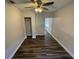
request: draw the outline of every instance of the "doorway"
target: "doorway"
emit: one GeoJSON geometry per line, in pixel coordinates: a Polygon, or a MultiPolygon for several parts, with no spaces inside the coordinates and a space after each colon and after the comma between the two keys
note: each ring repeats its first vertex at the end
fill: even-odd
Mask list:
{"type": "Polygon", "coordinates": [[[26,35],[27,37],[30,36],[32,36],[32,26],[31,21],[31,17],[24,17],[25,21],[26,35]]]}

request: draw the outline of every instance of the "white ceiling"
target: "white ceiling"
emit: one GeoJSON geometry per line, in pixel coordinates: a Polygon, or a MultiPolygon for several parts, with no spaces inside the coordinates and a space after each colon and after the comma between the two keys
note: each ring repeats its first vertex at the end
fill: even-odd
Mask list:
{"type": "MultiPolygon", "coordinates": [[[[72,1],[75,1],[73,0],[41,0],[44,2],[50,1],[54,1],[54,4],[50,6],[45,7],[49,9],[49,11],[54,11],[60,8],[61,8],[67,4],[72,1]]],[[[29,0],[11,0],[13,1],[17,4],[14,5],[24,11],[24,10],[28,9],[24,7],[34,6],[33,5],[33,3],[28,3],[31,1],[29,0]]],[[[30,9],[31,9],[31,8],[30,7],[30,9]]]]}

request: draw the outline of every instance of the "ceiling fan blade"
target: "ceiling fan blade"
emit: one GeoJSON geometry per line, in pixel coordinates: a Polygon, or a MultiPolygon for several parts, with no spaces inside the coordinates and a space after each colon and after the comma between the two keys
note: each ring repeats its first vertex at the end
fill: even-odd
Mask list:
{"type": "Polygon", "coordinates": [[[34,8],[32,7],[24,7],[27,8],[34,8]]]}
{"type": "Polygon", "coordinates": [[[31,2],[35,3],[35,0],[31,0],[31,2]]]}
{"type": "Polygon", "coordinates": [[[15,2],[11,0],[9,0],[10,3],[15,4],[15,2]]]}
{"type": "Polygon", "coordinates": [[[24,7],[27,8],[36,8],[34,7],[24,7]]]}
{"type": "Polygon", "coordinates": [[[48,6],[54,4],[54,2],[46,2],[48,3],[44,3],[43,6],[48,6]]]}
{"type": "Polygon", "coordinates": [[[48,10],[48,8],[42,7],[42,9],[47,10],[48,10]]]}
{"type": "Polygon", "coordinates": [[[44,8],[44,7],[41,9],[48,11],[48,8],[44,8]]]}

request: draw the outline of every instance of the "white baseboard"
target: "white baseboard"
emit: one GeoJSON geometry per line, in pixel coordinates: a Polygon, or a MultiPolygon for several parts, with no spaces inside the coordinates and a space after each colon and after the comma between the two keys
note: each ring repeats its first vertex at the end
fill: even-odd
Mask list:
{"type": "Polygon", "coordinates": [[[32,34],[27,34],[27,36],[32,36],[32,34]]]}
{"type": "Polygon", "coordinates": [[[33,39],[37,38],[35,37],[37,36],[32,36],[33,39]]]}
{"type": "Polygon", "coordinates": [[[23,42],[24,42],[25,38],[27,38],[25,35],[24,39],[18,46],[13,53],[9,58],[9,59],[13,59],[12,58],[15,54],[23,42]]]}
{"type": "Polygon", "coordinates": [[[59,41],[58,40],[55,36],[48,31],[47,32],[59,43],[65,50],[66,51],[70,54],[68,55],[72,56],[74,59],[74,56],[63,44],[59,41]]]}
{"type": "Polygon", "coordinates": [[[24,39],[26,39],[28,37],[25,35],[24,39]]]}

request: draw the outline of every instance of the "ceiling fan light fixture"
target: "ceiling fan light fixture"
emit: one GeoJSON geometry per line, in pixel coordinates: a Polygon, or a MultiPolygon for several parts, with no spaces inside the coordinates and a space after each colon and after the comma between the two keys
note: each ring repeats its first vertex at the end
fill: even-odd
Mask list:
{"type": "Polygon", "coordinates": [[[42,12],[42,10],[43,9],[39,8],[39,12],[42,12]]]}
{"type": "Polygon", "coordinates": [[[40,8],[37,8],[36,7],[35,12],[41,12],[44,11],[40,8]]]}
{"type": "Polygon", "coordinates": [[[35,12],[38,12],[38,9],[36,7],[35,12]]]}

